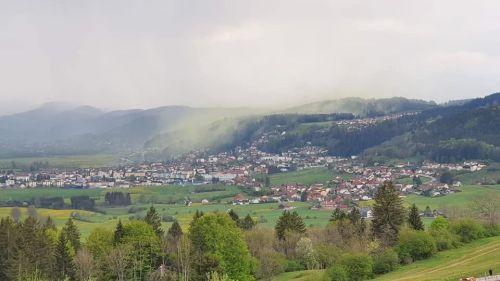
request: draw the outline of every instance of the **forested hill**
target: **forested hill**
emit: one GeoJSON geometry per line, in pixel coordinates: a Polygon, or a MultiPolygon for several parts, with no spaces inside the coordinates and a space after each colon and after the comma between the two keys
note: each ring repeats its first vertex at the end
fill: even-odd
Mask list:
{"type": "Polygon", "coordinates": [[[435,102],[429,102],[421,100],[409,99],[398,97],[394,97],[392,98],[373,99],[351,98],[347,98],[317,102],[294,107],[287,109],[284,113],[316,114],[341,113],[351,113],[357,116],[364,117],[377,116],[402,112],[411,111],[419,111],[437,107],[435,102]]]}
{"type": "Polygon", "coordinates": [[[364,154],[369,157],[378,156],[393,158],[401,158],[418,155],[438,161],[454,161],[466,159],[487,159],[500,160],[500,92],[486,97],[473,100],[464,104],[425,111],[418,115],[413,121],[408,121],[414,123],[413,128],[404,134],[396,137],[381,145],[368,150],[364,154]]]}
{"type": "Polygon", "coordinates": [[[245,145],[260,139],[265,139],[257,143],[259,148],[264,151],[277,153],[308,144],[327,148],[329,155],[348,156],[361,154],[368,157],[405,158],[415,156],[419,156],[440,161],[450,161],[466,159],[491,159],[500,160],[499,148],[500,144],[500,94],[496,93],[486,97],[447,106],[433,107],[418,113],[410,114],[395,114],[369,118],[354,118],[347,116],[337,115],[337,120],[328,120],[306,121],[296,117],[302,115],[290,115],[286,114],[269,116],[257,119],[241,121],[234,133],[229,137],[230,143],[225,143],[222,147],[226,149],[238,145],[245,145]]]}

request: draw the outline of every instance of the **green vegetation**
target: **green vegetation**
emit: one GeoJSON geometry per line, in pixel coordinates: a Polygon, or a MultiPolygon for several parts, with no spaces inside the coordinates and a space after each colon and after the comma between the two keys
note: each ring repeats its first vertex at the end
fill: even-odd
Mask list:
{"type": "Polygon", "coordinates": [[[310,169],[306,169],[298,171],[283,173],[274,174],[270,176],[270,181],[272,185],[277,185],[289,183],[297,183],[306,185],[310,185],[316,183],[325,183],[330,180],[334,179],[335,177],[339,176],[345,179],[352,177],[352,175],[348,174],[341,174],[330,170],[326,168],[314,168],[310,169]]]}
{"type": "MultiPolygon", "coordinates": [[[[386,281],[394,281],[398,280],[415,281],[448,280],[457,280],[462,277],[467,276],[485,276],[490,268],[495,272],[500,272],[500,259],[497,258],[500,251],[500,236],[497,236],[478,240],[457,249],[437,253],[436,255],[428,259],[403,266],[390,273],[378,276],[373,280],[386,281]]],[[[304,281],[310,281],[321,280],[324,270],[308,270],[304,271],[288,272],[275,277],[272,281],[283,281],[287,280],[304,281]]]]}
{"type": "Polygon", "coordinates": [[[460,188],[461,192],[439,197],[428,197],[417,195],[410,195],[405,198],[406,202],[410,204],[415,204],[420,210],[424,210],[428,205],[431,209],[454,208],[458,207],[461,208],[467,208],[475,198],[488,194],[492,192],[500,195],[500,185],[484,186],[474,186],[466,185],[461,187],[460,188]]]}
{"type": "Polygon", "coordinates": [[[116,164],[120,157],[115,154],[90,154],[88,155],[57,156],[51,157],[46,157],[8,158],[0,159],[0,169],[28,169],[35,163],[47,163],[49,167],[60,168],[79,168],[102,167],[116,164]]]}
{"type": "Polygon", "coordinates": [[[410,281],[441,280],[457,280],[462,277],[467,276],[484,276],[490,268],[495,272],[500,272],[500,260],[497,255],[500,251],[500,237],[496,236],[475,241],[462,247],[455,249],[438,253],[434,256],[428,259],[416,262],[410,265],[406,265],[395,271],[377,278],[374,280],[406,280],[410,281]]]}

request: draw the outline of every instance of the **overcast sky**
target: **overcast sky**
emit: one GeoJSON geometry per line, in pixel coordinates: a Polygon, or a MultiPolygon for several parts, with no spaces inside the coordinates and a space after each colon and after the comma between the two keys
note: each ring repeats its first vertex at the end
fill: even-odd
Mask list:
{"type": "Polygon", "coordinates": [[[194,1],[62,0],[0,0],[0,104],[4,112],[26,106],[52,101],[63,101],[109,108],[140,108],[174,104],[201,106],[277,106],[350,96],[373,97],[403,96],[441,101],[482,96],[500,90],[500,1],[460,1],[456,0],[422,1],[365,1],[263,0],[194,1]]]}

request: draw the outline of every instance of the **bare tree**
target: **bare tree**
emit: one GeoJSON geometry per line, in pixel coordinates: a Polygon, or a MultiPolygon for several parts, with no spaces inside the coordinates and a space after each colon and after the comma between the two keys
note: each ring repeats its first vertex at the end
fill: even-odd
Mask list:
{"type": "Polygon", "coordinates": [[[14,221],[19,222],[21,217],[21,211],[19,207],[15,206],[11,208],[11,216],[14,221]]]}
{"type": "Polygon", "coordinates": [[[81,248],[77,253],[75,257],[75,263],[77,270],[77,280],[85,281],[90,279],[93,275],[94,272],[95,266],[92,255],[91,254],[86,248],[81,248]]]}
{"type": "Polygon", "coordinates": [[[497,193],[493,192],[489,192],[476,198],[473,201],[471,208],[479,218],[483,219],[487,222],[489,226],[493,226],[497,223],[500,213],[500,197],[497,193]]]}
{"type": "Polygon", "coordinates": [[[127,250],[126,248],[122,246],[118,246],[110,251],[107,257],[107,263],[111,271],[117,276],[117,280],[120,281],[124,281],[126,276],[125,277],[127,262],[127,250]]]}
{"type": "Polygon", "coordinates": [[[182,281],[189,281],[190,277],[191,267],[190,267],[192,256],[191,242],[188,237],[187,238],[184,234],[179,240],[177,244],[177,259],[178,271],[180,272],[182,281]]]}
{"type": "Polygon", "coordinates": [[[35,206],[31,205],[29,206],[28,207],[27,212],[28,216],[33,218],[38,219],[38,214],[36,209],[35,206]]]}

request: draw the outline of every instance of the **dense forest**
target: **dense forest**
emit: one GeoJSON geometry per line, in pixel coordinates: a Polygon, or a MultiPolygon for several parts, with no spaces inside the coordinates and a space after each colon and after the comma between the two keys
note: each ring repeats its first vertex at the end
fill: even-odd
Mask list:
{"type": "Polygon", "coordinates": [[[265,141],[259,143],[259,148],[265,152],[278,153],[308,144],[325,148],[330,155],[347,157],[361,154],[367,157],[403,158],[417,156],[441,162],[458,161],[469,159],[483,159],[500,160],[500,94],[494,94],[484,98],[471,100],[463,103],[431,107],[417,114],[404,115],[398,118],[374,122],[368,125],[347,126],[327,121],[351,120],[355,117],[351,114],[324,115],[318,114],[312,115],[280,114],[242,121],[234,132],[219,145],[220,150],[229,149],[239,146],[244,146],[264,136],[265,141]]]}
{"type": "MultiPolygon", "coordinates": [[[[374,198],[373,218],[366,219],[362,217],[359,209],[354,206],[350,209],[335,209],[326,228],[306,228],[304,221],[295,211],[284,211],[277,221],[274,230],[258,227],[250,214],[241,217],[232,210],[206,214],[196,211],[189,225],[183,227],[176,221],[167,229],[162,229],[161,218],[152,205],[144,219],[132,219],[125,222],[119,221],[114,229],[95,228],[84,241],[80,237],[80,233],[71,218],[61,228],[57,228],[50,217],[40,217],[34,207],[29,208],[27,219],[21,220],[18,208],[13,208],[11,216],[0,219],[0,280],[38,281],[59,280],[76,280],[80,281],[107,280],[214,280],[267,280],[283,272],[310,269],[326,269],[323,280],[365,280],[394,270],[400,266],[431,257],[437,252],[455,248],[477,239],[500,234],[498,222],[498,208],[492,211],[478,206],[470,208],[471,213],[436,218],[428,228],[424,227],[419,211],[415,205],[407,209],[392,183],[388,182],[379,187],[374,198]]],[[[498,204],[498,198],[491,196],[483,199],[485,204],[498,204]]],[[[424,213],[433,213],[429,208],[424,213]]]]}

